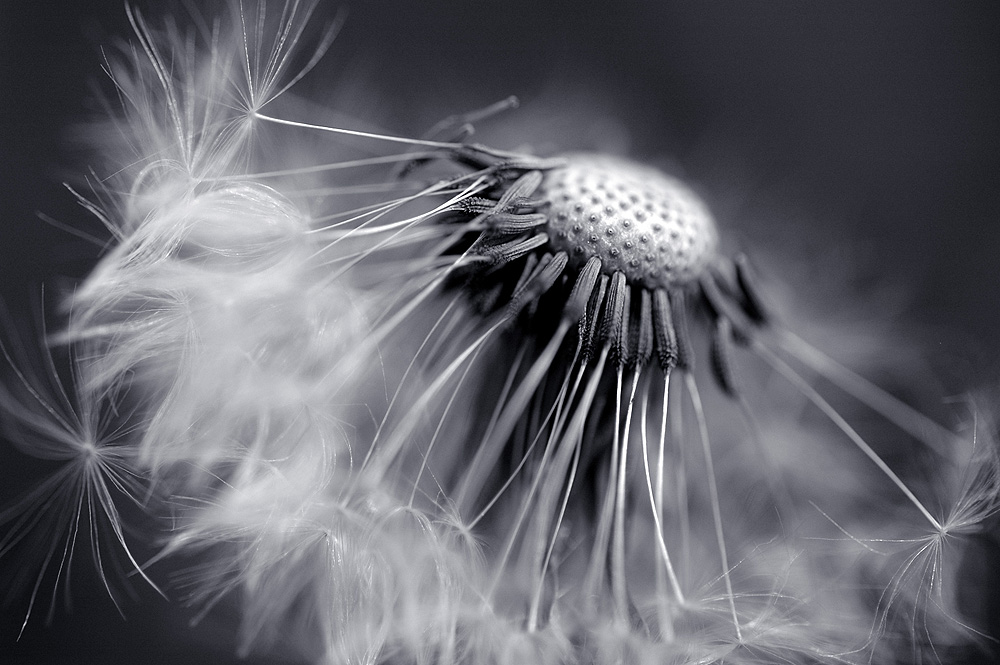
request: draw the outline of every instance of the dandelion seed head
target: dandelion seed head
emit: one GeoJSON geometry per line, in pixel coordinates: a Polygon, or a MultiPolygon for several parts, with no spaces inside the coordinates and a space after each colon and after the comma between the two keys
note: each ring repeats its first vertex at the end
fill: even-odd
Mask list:
{"type": "MultiPolygon", "coordinates": [[[[955,436],[828,358],[797,336],[810,324],[843,341],[842,326],[801,320],[769,305],[795,299],[756,278],[748,259],[720,251],[720,234],[709,208],[687,184],[627,158],[538,148],[553,158],[467,142],[472,126],[516,105],[511,99],[443,121],[420,139],[353,129],[362,123],[284,94],[311,69],[330,42],[329,30],[296,74],[307,21],[319,0],[289,0],[276,11],[256,2],[231,3],[231,25],[154,29],[133,11],[137,44],[108,65],[123,105],[101,150],[113,169],[77,198],[108,227],[112,239],[94,273],[76,289],[59,342],[72,350],[73,378],[45,391],[21,375],[9,393],[0,385],[0,411],[30,456],[68,463],[15,506],[0,513],[0,557],[31,536],[49,553],[36,578],[68,574],[78,531],[108,525],[114,537],[99,542],[146,576],[131,554],[130,503],[170,526],[152,563],[172,566],[169,594],[194,606],[196,622],[224,603],[238,607],[240,656],[259,651],[324,663],[744,663],[887,662],[908,637],[915,656],[965,641],[955,581],[965,534],[975,534],[997,515],[1000,473],[992,437],[967,464],[946,464],[955,436]],[[914,468],[933,452],[933,482],[914,468]],[[361,153],[326,139],[364,141],[361,153]],[[43,516],[63,539],[46,541],[43,516]],[[956,628],[939,630],[926,620],[949,619],[956,628]]],[[[804,281],[757,253],[756,260],[805,298],[804,281]]]]}
{"type": "Polygon", "coordinates": [[[652,289],[673,287],[696,279],[714,256],[719,241],[715,223],[704,204],[684,184],[653,169],[625,160],[602,155],[568,155],[565,166],[547,171],[538,195],[548,201],[547,228],[553,249],[568,252],[572,266],[580,267],[593,257],[600,258],[604,274],[623,273],[629,283],[652,289]]]}

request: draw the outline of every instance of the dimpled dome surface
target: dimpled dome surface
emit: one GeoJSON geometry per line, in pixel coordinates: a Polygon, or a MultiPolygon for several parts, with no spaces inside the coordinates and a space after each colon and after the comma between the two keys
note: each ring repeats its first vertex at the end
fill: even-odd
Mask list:
{"type": "Polygon", "coordinates": [[[676,287],[697,279],[715,254],[718,238],[715,222],[702,201],[681,182],[654,169],[624,159],[585,154],[566,155],[566,165],[546,172],[539,194],[548,202],[547,229],[553,248],[567,252],[573,265],[579,267],[595,256],[601,259],[604,273],[622,272],[630,284],[652,289],[676,287]]]}

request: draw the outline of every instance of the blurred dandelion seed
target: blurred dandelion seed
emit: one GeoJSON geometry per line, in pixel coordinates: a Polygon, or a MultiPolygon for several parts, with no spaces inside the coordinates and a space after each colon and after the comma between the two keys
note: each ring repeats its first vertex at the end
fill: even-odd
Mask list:
{"type": "MultiPolygon", "coordinates": [[[[107,569],[122,566],[112,550],[108,552],[107,537],[118,546],[130,566],[153,588],[162,593],[137,562],[127,542],[118,503],[124,500],[143,508],[144,480],[137,470],[130,438],[139,427],[114,405],[120,400],[121,383],[110,387],[105,394],[92,393],[85,377],[90,365],[84,359],[74,363],[74,382],[67,393],[50,355],[44,355],[45,377],[34,378],[18,367],[4,343],[0,349],[18,381],[9,388],[0,383],[0,409],[6,434],[30,457],[59,464],[58,468],[14,504],[0,512],[0,524],[5,525],[5,533],[0,540],[0,556],[8,555],[19,547],[34,546],[41,555],[39,560],[26,563],[13,582],[15,590],[20,585],[31,586],[29,599],[20,633],[24,632],[51,566],[55,566],[53,586],[65,585],[68,599],[71,566],[78,544],[88,544],[101,583],[121,614],[122,610],[107,569]]],[[[56,608],[57,597],[54,593],[46,614],[50,621],[56,608]]]]}
{"type": "MultiPolygon", "coordinates": [[[[129,9],[138,45],[106,65],[123,108],[112,119],[116,139],[103,147],[114,168],[79,201],[106,225],[115,242],[74,295],[65,330],[55,339],[75,353],[73,395],[46,396],[8,354],[22,397],[0,388],[0,408],[27,454],[67,461],[63,470],[0,516],[15,527],[0,540],[0,555],[16,548],[47,511],[54,512],[66,546],[50,545],[28,601],[29,616],[50,561],[68,571],[85,505],[93,532],[103,518],[132,567],[145,578],[150,563],[175,567],[170,581],[202,618],[224,601],[238,607],[240,654],[272,650],[309,663],[635,663],[893,662],[899,642],[917,659],[965,647],[975,629],[957,611],[955,551],[1000,508],[997,456],[992,425],[962,438],[816,350],[782,323],[748,257],[723,253],[719,229],[706,204],[684,182],[625,158],[582,152],[543,157],[471,143],[472,126],[518,105],[512,98],[441,122],[421,139],[354,129],[299,115],[307,105],[282,104],[329,48],[337,23],[298,61],[315,3],[289,0],[275,13],[264,3],[232,4],[231,23],[199,21],[191,32],[170,21],[160,30],[129,9]],[[129,551],[112,490],[171,521],[153,561],[140,564],[129,551]],[[855,423],[845,397],[880,415],[888,428],[855,423]],[[900,461],[911,449],[930,460],[932,482],[900,461]],[[286,146],[269,154],[256,143],[267,134],[286,146]],[[898,563],[882,546],[901,548],[898,563]]],[[[97,544],[94,561],[110,594],[97,544]]]]}

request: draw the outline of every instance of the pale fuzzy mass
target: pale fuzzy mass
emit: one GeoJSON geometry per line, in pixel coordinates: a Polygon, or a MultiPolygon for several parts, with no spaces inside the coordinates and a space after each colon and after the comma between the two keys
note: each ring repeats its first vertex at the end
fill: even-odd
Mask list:
{"type": "MultiPolygon", "coordinates": [[[[992,649],[984,618],[964,605],[966,551],[994,525],[1000,502],[1000,464],[990,406],[969,397],[931,415],[879,386],[900,340],[867,341],[846,364],[806,339],[814,326],[787,296],[780,265],[758,266],[752,252],[737,252],[696,187],[628,156],[481,145],[471,132],[501,115],[543,113],[508,100],[446,118],[420,137],[375,130],[297,92],[333,42],[338,25],[313,26],[314,1],[232,3],[217,15],[150,16],[128,9],[133,35],[106,53],[109,117],[89,128],[97,167],[72,194],[106,229],[106,248],[88,276],[67,294],[62,321],[47,321],[47,347],[36,364],[7,338],[0,406],[6,437],[22,454],[53,464],[0,514],[0,556],[22,632],[59,611],[72,569],[89,564],[114,604],[131,615],[128,588],[140,584],[182,607],[187,619],[223,627],[238,656],[322,664],[837,663],[965,662],[992,649]]],[[[836,318],[849,304],[830,303],[823,337],[858,335],[857,324],[836,318]]],[[[944,395],[917,396],[940,407],[944,395]]]]}

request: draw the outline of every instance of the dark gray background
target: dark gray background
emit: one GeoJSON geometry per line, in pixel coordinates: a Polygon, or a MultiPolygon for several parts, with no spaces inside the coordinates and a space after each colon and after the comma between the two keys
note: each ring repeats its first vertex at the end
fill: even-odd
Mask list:
{"type": "MultiPolygon", "coordinates": [[[[355,114],[372,104],[374,121],[401,134],[419,132],[442,115],[477,107],[513,93],[522,97],[527,141],[553,135],[568,144],[612,142],[643,158],[671,157],[715,201],[722,223],[738,229],[801,227],[804,233],[846,241],[870,275],[906,286],[907,317],[953,330],[929,341],[970,370],[974,384],[998,377],[997,354],[1000,230],[1000,32],[992,2],[806,2],[802,1],[578,4],[573,13],[540,2],[375,2],[356,3],[322,70],[302,85],[367,91],[342,103],[355,114]],[[547,117],[561,99],[581,110],[567,126],[547,117]],[[617,123],[590,122],[612,116],[617,123]]],[[[70,125],[92,110],[91,84],[101,78],[99,45],[129,33],[121,1],[85,2],[0,4],[0,295],[22,335],[36,335],[42,283],[50,301],[91,266],[96,249],[37,219],[39,211],[64,223],[94,226],[59,183],[87,166],[86,153],[72,148],[70,125]]],[[[58,613],[52,629],[36,621],[13,651],[13,663],[48,662],[72,655],[80,662],[178,662],[217,643],[211,662],[224,663],[232,646],[224,631],[181,629],[185,615],[140,589],[143,603],[127,605],[128,622],[115,619],[110,603],[91,592],[84,578],[73,617],[58,613]]],[[[19,622],[16,613],[3,615],[0,655],[9,649],[19,622]]],[[[517,116],[498,125],[516,126],[517,116]]],[[[0,463],[14,464],[6,451],[0,463]]]]}

